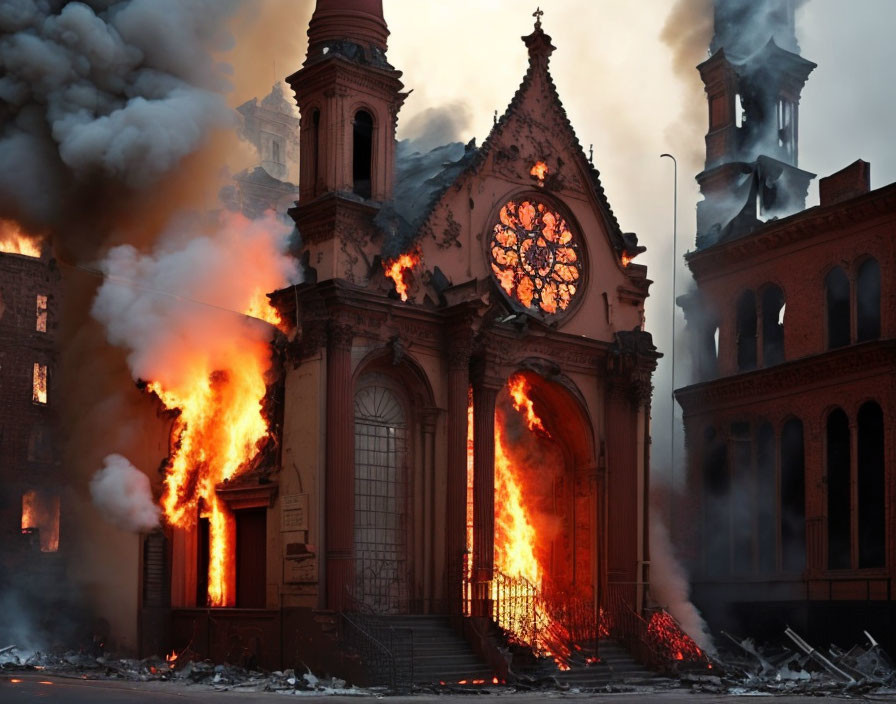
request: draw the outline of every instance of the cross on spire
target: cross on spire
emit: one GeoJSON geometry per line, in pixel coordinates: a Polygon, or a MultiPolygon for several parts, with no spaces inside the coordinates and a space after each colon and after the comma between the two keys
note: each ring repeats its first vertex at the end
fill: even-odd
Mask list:
{"type": "Polygon", "coordinates": [[[536,30],[541,28],[541,18],[544,14],[544,12],[540,10],[540,5],[533,14],[536,19],[535,26],[536,30]]]}

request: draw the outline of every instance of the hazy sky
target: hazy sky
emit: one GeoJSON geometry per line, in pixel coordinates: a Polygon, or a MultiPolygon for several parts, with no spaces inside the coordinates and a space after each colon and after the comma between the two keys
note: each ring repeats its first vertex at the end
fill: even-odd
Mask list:
{"type": "MultiPolygon", "coordinates": [[[[594,144],[594,161],[623,230],[636,232],[649,250],[637,260],[648,265],[653,284],[646,320],[659,348],[666,354],[655,379],[654,416],[654,458],[660,466],[668,455],[672,234],[672,163],[658,155],[668,151],[679,157],[679,255],[693,247],[697,190],[693,177],[701,169],[706,121],[705,97],[696,70],[674,71],[674,49],[659,37],[676,2],[665,0],[540,0],[544,26],[557,48],[550,67],[561,98],[582,145],[594,144]]],[[[896,181],[896,149],[891,126],[896,118],[896,83],[889,74],[896,65],[896,44],[891,37],[896,21],[896,2],[889,0],[808,0],[798,12],[797,29],[803,57],[818,63],[804,90],[800,110],[800,167],[824,176],[860,158],[870,161],[873,188],[896,181]]],[[[459,138],[483,140],[491,126],[495,109],[503,113],[526,69],[526,51],[520,37],[531,32],[536,3],[517,0],[384,0],[384,12],[390,28],[389,59],[403,73],[406,87],[413,90],[399,117],[399,137],[414,115],[430,107],[454,104],[458,115],[470,114],[459,138]]],[[[291,6],[292,19],[282,21],[295,29],[278,61],[278,74],[298,67],[304,52],[305,29],[314,2],[266,1],[291,6]]],[[[686,361],[680,351],[676,363],[676,385],[688,383],[686,361]]],[[[681,0],[684,12],[700,13],[707,3],[700,0],[681,0]]],[[[683,26],[673,34],[673,43],[695,43],[683,26]]],[[[690,50],[695,65],[707,53],[700,39],[690,50]]],[[[682,265],[677,286],[679,294],[687,288],[689,277],[682,265]]],[[[810,186],[809,205],[817,203],[817,184],[810,186]]],[[[680,340],[683,320],[676,325],[680,340]]]]}

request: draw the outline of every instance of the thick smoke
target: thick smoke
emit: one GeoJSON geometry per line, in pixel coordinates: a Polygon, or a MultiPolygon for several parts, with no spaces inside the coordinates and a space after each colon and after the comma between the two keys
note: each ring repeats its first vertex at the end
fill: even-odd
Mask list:
{"type": "Polygon", "coordinates": [[[466,102],[456,101],[442,106],[428,108],[410,118],[406,124],[402,124],[402,137],[410,141],[409,147],[414,151],[423,153],[452,142],[461,141],[464,134],[469,132],[472,122],[472,110],[466,102]]]}
{"type": "MultiPolygon", "coordinates": [[[[213,129],[232,125],[233,117],[220,93],[228,87],[222,68],[211,58],[212,52],[226,49],[232,41],[225,24],[236,5],[235,0],[152,0],[64,2],[57,0],[6,0],[0,8],[0,162],[17,166],[0,172],[0,214],[39,230],[70,221],[78,223],[91,219],[84,204],[103,193],[124,199],[135,190],[153,184],[201,145],[213,129]]],[[[113,209],[114,199],[108,199],[105,210],[113,209]]]]}
{"type": "Polygon", "coordinates": [[[137,469],[123,455],[111,454],[104,459],[104,467],[95,474],[90,483],[90,492],[94,504],[108,521],[124,530],[134,532],[145,532],[157,527],[159,523],[160,510],[154,503],[149,480],[146,474],[137,469]]]}
{"type": "Polygon", "coordinates": [[[706,623],[689,598],[689,583],[687,573],[675,557],[673,548],[666,527],[657,516],[658,511],[653,511],[651,516],[649,540],[650,544],[650,594],[653,601],[666,609],[678,622],[686,633],[707,653],[714,654],[715,648],[706,623]]]}
{"type": "Polygon", "coordinates": [[[237,213],[221,213],[203,222],[193,218],[175,224],[163,235],[152,254],[143,254],[128,244],[111,249],[101,266],[108,277],[99,290],[92,310],[94,317],[106,326],[109,343],[128,349],[128,364],[134,379],[158,381],[166,388],[184,388],[197,378],[207,378],[210,372],[230,369],[244,354],[246,344],[270,340],[270,326],[242,315],[255,305],[259,314],[265,293],[281,288],[297,279],[297,264],[286,252],[292,228],[271,213],[254,222],[237,213]]]}

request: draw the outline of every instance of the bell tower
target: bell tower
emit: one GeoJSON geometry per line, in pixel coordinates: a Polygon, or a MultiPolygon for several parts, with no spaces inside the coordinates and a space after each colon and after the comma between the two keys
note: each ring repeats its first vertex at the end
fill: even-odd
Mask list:
{"type": "Polygon", "coordinates": [[[308,30],[308,52],[302,68],[285,79],[293,89],[301,115],[300,136],[299,202],[290,212],[298,226],[310,266],[316,270],[318,280],[343,277],[353,283],[363,283],[368,274],[373,253],[370,240],[374,235],[373,218],[382,204],[392,198],[397,114],[407,94],[402,92],[401,74],[386,59],[388,28],[383,16],[382,0],[318,0],[308,30]]]}
{"type": "Polygon", "coordinates": [[[798,168],[798,124],[800,95],[807,78],[816,65],[800,56],[795,34],[793,0],[715,0],[715,30],[709,59],[697,67],[705,86],[709,110],[705,169],[696,177],[704,197],[697,208],[697,248],[704,247],[749,233],[767,219],[786,216],[804,209],[809,182],[815,175],[798,168]]]}

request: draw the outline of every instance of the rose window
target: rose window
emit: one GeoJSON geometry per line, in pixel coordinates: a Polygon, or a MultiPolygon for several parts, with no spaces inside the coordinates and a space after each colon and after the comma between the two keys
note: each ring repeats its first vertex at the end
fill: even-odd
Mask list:
{"type": "Polygon", "coordinates": [[[581,276],[581,262],[576,239],[562,216],[543,203],[529,199],[509,202],[500,209],[499,223],[495,225],[489,248],[492,269],[500,286],[509,297],[528,309],[548,314],[553,314],[567,309],[578,290],[581,276]]]}

